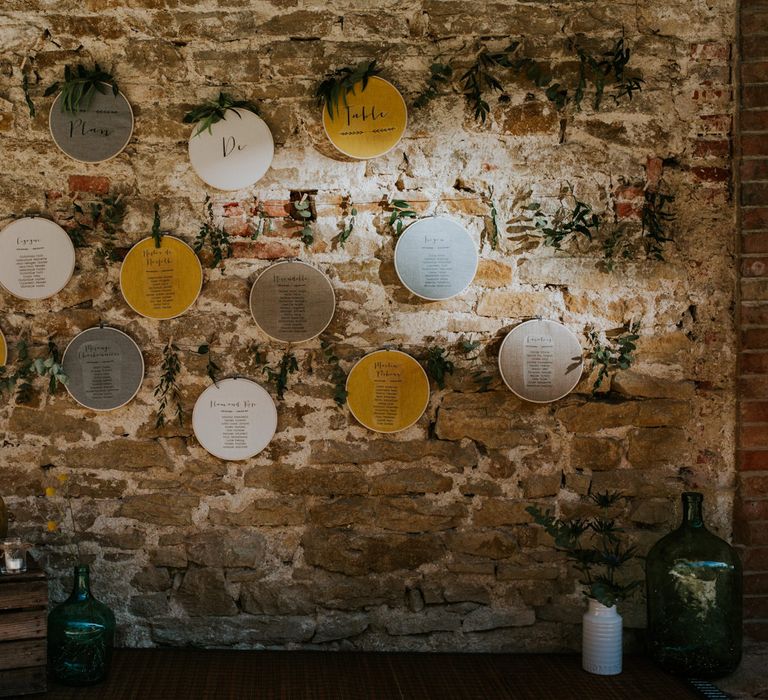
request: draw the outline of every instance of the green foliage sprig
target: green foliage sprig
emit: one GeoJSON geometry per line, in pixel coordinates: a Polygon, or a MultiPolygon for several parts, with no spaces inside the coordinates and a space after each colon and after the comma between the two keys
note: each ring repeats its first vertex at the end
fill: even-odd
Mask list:
{"type": "Polygon", "coordinates": [[[498,210],[496,202],[494,198],[494,187],[490,186],[487,194],[484,198],[489,208],[488,224],[484,231],[484,237],[488,242],[492,250],[496,250],[499,246],[500,240],[500,229],[498,221],[498,210]]]}
{"type": "Polygon", "coordinates": [[[207,101],[194,107],[183,116],[183,123],[190,124],[200,124],[193,136],[197,136],[207,130],[212,135],[212,126],[225,118],[227,112],[232,111],[238,118],[242,118],[237,110],[242,109],[259,115],[259,107],[249,100],[236,100],[229,94],[220,91],[217,99],[207,101]]]}
{"type": "Polygon", "coordinates": [[[570,188],[561,193],[561,202],[557,211],[551,216],[544,214],[541,210],[540,204],[535,202],[528,205],[528,209],[533,213],[534,226],[544,238],[544,244],[558,249],[576,234],[582,235],[591,242],[594,234],[598,232],[601,222],[600,216],[593,212],[590,205],[577,199],[570,188]],[[568,205],[565,201],[572,201],[572,205],[568,205]]]}
{"type": "Polygon", "coordinates": [[[175,407],[174,414],[179,426],[183,426],[184,418],[184,413],[178,381],[181,370],[181,365],[179,349],[170,339],[162,351],[161,375],[160,380],[154,391],[154,396],[159,400],[155,426],[158,430],[166,425],[166,411],[169,403],[173,403],[175,407]]]}
{"type": "Polygon", "coordinates": [[[472,368],[471,375],[473,380],[478,387],[478,392],[483,393],[489,391],[490,385],[494,378],[484,370],[480,364],[481,345],[481,341],[472,341],[463,337],[459,343],[459,347],[462,352],[472,368]]]}
{"type": "Polygon", "coordinates": [[[29,76],[28,71],[23,71],[22,80],[22,89],[30,117],[34,119],[36,115],[36,109],[31,97],[30,91],[29,76]]]}
{"type": "Polygon", "coordinates": [[[635,359],[634,354],[636,350],[636,342],[639,338],[639,324],[631,322],[616,333],[606,334],[605,343],[601,338],[599,333],[593,329],[588,330],[588,340],[591,347],[587,358],[591,360],[590,371],[598,367],[598,374],[593,385],[593,394],[599,389],[605,379],[612,371],[629,369],[635,359]]]}
{"type": "Polygon", "coordinates": [[[155,248],[159,249],[161,247],[163,238],[163,233],[161,230],[161,222],[159,208],[157,201],[154,205],[154,210],[153,223],[151,231],[151,236],[153,239],[155,244],[155,248]]]}
{"type": "Polygon", "coordinates": [[[327,108],[330,119],[334,120],[339,112],[340,103],[347,107],[349,93],[354,94],[357,83],[362,83],[362,90],[366,89],[370,78],[378,74],[380,70],[376,65],[376,60],[361,61],[356,67],[344,67],[327,74],[316,90],[315,96],[320,106],[327,108]]]}
{"type": "Polygon", "coordinates": [[[45,90],[44,96],[49,96],[61,90],[61,111],[75,114],[80,111],[87,111],[96,93],[107,94],[110,86],[113,95],[117,96],[119,92],[117,82],[111,74],[103,69],[96,63],[94,69],[88,69],[80,63],[74,70],[70,65],[65,66],[63,82],[55,82],[45,90]]]}
{"type": "Polygon", "coordinates": [[[646,189],[644,196],[644,200],[641,217],[642,225],[642,240],[646,259],[651,260],[664,261],[664,245],[673,240],[667,233],[667,226],[676,219],[674,213],[669,210],[669,206],[674,202],[675,198],[673,194],[646,189]]]}
{"type": "Polygon", "coordinates": [[[201,253],[207,241],[212,255],[210,267],[215,268],[226,258],[230,258],[233,253],[233,249],[229,234],[222,226],[216,224],[213,214],[213,205],[210,196],[206,195],[204,206],[205,217],[196,236],[193,247],[196,253],[201,253]]]}
{"type": "Polygon", "coordinates": [[[575,48],[580,62],[578,82],[573,95],[573,102],[579,107],[585,95],[588,81],[592,83],[595,91],[593,102],[593,107],[596,112],[600,109],[606,85],[611,82],[614,86],[613,99],[617,104],[624,95],[631,101],[634,93],[642,89],[643,79],[635,74],[626,73],[626,67],[630,59],[631,51],[625,43],[624,38],[620,37],[609,51],[604,52],[599,60],[580,47],[575,48]]]}
{"type": "Polygon", "coordinates": [[[454,362],[449,357],[448,353],[444,347],[434,346],[427,349],[427,353],[425,362],[428,375],[435,381],[439,389],[444,389],[447,376],[453,375],[455,368],[454,362]]]}
{"type": "Polygon", "coordinates": [[[435,62],[430,65],[430,76],[427,82],[427,86],[423,92],[418,95],[414,102],[415,108],[421,108],[425,106],[434,99],[441,95],[441,91],[450,85],[451,79],[453,75],[453,68],[448,64],[435,62]]]}
{"type": "Polygon", "coordinates": [[[16,399],[18,403],[29,403],[32,398],[34,376],[47,378],[49,394],[54,395],[59,385],[66,385],[69,380],[63,369],[60,360],[60,353],[56,345],[50,337],[47,342],[47,356],[34,358],[30,355],[28,343],[23,337],[16,343],[16,361],[12,367],[4,366],[0,367],[0,393],[16,393],[16,399]]]}
{"type": "Polygon", "coordinates": [[[412,207],[410,203],[405,200],[397,199],[393,199],[388,202],[388,210],[390,213],[388,224],[392,229],[396,238],[401,235],[406,225],[408,219],[414,219],[418,218],[418,214],[412,207]]]}
{"type": "Polygon", "coordinates": [[[349,217],[341,223],[341,230],[335,240],[341,248],[345,248],[345,244],[352,234],[356,224],[356,219],[358,212],[354,206],[351,206],[349,217]]]}
{"type": "Polygon", "coordinates": [[[311,202],[308,195],[304,193],[299,201],[293,203],[294,209],[302,226],[300,237],[305,246],[310,247],[314,242],[314,233],[312,223],[313,214],[312,213],[311,202]]]}
{"type": "Polygon", "coordinates": [[[219,365],[214,361],[212,352],[209,344],[201,344],[196,351],[200,355],[205,355],[207,359],[206,368],[206,375],[214,385],[218,386],[219,376],[221,369],[219,365]]]}
{"type": "Polygon", "coordinates": [[[550,511],[542,511],[538,506],[530,506],[526,508],[538,525],[542,526],[553,539],[558,550],[563,551],[581,575],[579,582],[585,589],[585,595],[609,607],[628,598],[641,584],[641,580],[621,581],[620,570],[637,555],[637,549],[623,541],[624,530],[617,525],[610,513],[623,497],[619,492],[606,492],[591,495],[590,499],[602,512],[598,515],[586,518],[570,518],[566,519],[554,517],[550,511]]]}
{"type": "Polygon", "coordinates": [[[252,229],[251,240],[257,240],[260,236],[272,231],[273,225],[271,218],[267,217],[264,208],[263,202],[259,201],[256,206],[256,222],[252,229]]]}
{"type": "Polygon", "coordinates": [[[279,400],[284,400],[284,394],[288,387],[289,380],[289,376],[297,372],[299,368],[297,359],[294,353],[290,349],[285,351],[276,369],[265,365],[262,372],[267,375],[268,381],[273,384],[279,400]]]}
{"type": "Polygon", "coordinates": [[[475,119],[484,124],[490,111],[490,106],[485,98],[488,91],[495,92],[502,92],[504,88],[499,78],[494,73],[499,68],[507,68],[511,66],[511,55],[517,48],[520,42],[513,42],[501,52],[491,52],[484,46],[480,48],[473,63],[460,78],[462,92],[472,108],[475,119]]]}
{"type": "Polygon", "coordinates": [[[96,251],[98,256],[106,261],[115,261],[115,246],[118,232],[122,225],[125,217],[126,207],[125,199],[121,194],[103,197],[84,206],[76,200],[72,203],[73,211],[71,223],[67,231],[75,247],[86,247],[89,234],[101,233],[102,243],[96,251]]]}
{"type": "Polygon", "coordinates": [[[333,397],[335,402],[338,406],[343,406],[347,399],[347,392],[346,387],[347,375],[342,368],[338,356],[336,355],[332,345],[326,339],[321,339],[321,347],[325,361],[331,367],[331,377],[334,384],[334,393],[333,397]]]}

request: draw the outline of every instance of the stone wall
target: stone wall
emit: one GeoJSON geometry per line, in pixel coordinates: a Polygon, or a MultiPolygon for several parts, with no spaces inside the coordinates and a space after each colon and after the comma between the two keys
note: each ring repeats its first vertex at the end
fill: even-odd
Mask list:
{"type": "MultiPolygon", "coordinates": [[[[160,204],[164,226],[191,242],[202,218],[206,189],[188,165],[184,111],[221,89],[258,101],[278,146],[272,170],[253,189],[230,195],[211,191],[216,216],[237,239],[234,258],[208,272],[200,300],[184,317],[163,324],[138,318],[121,299],[117,265],[104,266],[88,248],[79,250],[76,276],[61,294],[36,304],[0,296],[0,325],[11,343],[27,332],[40,353],[50,335],[62,346],[76,333],[102,321],[127,331],[144,349],[148,372],[140,395],[126,408],[102,416],[79,408],[66,394],[38,391],[29,406],[4,402],[0,414],[2,486],[20,532],[36,541],[60,599],[66,586],[67,560],[59,537],[43,533],[53,504],[41,496],[44,479],[69,472],[83,550],[92,562],[97,594],[116,609],[123,645],[183,644],[390,649],[555,650],[577,646],[583,602],[575,575],[523,509],[532,502],[566,513],[588,512],[587,494],[617,488],[629,496],[619,515],[643,551],[678,519],[678,492],[695,487],[706,492],[708,520],[721,535],[730,536],[734,482],[734,205],[731,195],[731,56],[735,11],[733,0],[649,0],[643,3],[522,2],[467,3],[448,1],[186,0],[6,0],[0,12],[0,187],[3,219],[29,211],[46,211],[65,225],[74,198],[87,203],[104,192],[125,192],[129,211],[119,244],[126,247],[149,232],[154,201],[160,204]],[[444,390],[434,390],[427,414],[410,430],[387,437],[367,432],[332,401],[333,387],[317,341],[294,348],[301,367],[279,407],[278,433],[267,451],[246,463],[224,463],[203,452],[186,424],[154,428],[161,345],[171,338],[182,348],[184,403],[188,410],[207,383],[204,359],[193,351],[207,341],[223,371],[261,378],[250,347],[260,342],[274,365],[283,349],[261,337],[247,312],[248,285],[271,260],[295,256],[317,265],[332,277],[339,305],[329,333],[346,369],[367,351],[393,345],[422,357],[428,344],[451,347],[458,367],[444,390]],[[459,94],[441,97],[424,110],[411,109],[407,138],[389,155],[366,163],[343,160],[326,142],[311,93],[326,70],[374,57],[411,103],[436,56],[468,56],[477,36],[498,47],[521,34],[529,54],[568,70],[567,37],[578,36],[600,50],[610,47],[623,28],[646,83],[634,99],[570,114],[561,144],[558,115],[538,90],[512,75],[486,126],[477,125],[459,94]],[[660,178],[675,195],[675,223],[665,262],[630,262],[605,273],[598,243],[554,251],[530,236],[505,238],[497,251],[483,244],[478,275],[468,292],[448,302],[421,303],[404,291],[393,272],[393,238],[381,203],[392,196],[408,200],[421,212],[455,216],[479,241],[490,211],[482,195],[493,186],[503,222],[516,222],[528,200],[553,211],[564,183],[607,217],[636,227],[644,187],[660,178]],[[563,321],[582,337],[589,324],[601,331],[641,322],[637,360],[593,397],[587,375],[571,396],[549,406],[521,403],[503,386],[495,368],[499,341],[517,322],[538,315],[563,321]],[[71,63],[94,60],[111,67],[136,113],[135,137],[122,155],[103,165],[84,166],[60,154],[49,137],[44,89],[71,63]],[[289,202],[303,192],[314,193],[316,242],[310,251],[301,245],[289,202]],[[480,363],[494,378],[489,391],[480,393],[456,344],[463,335],[484,343],[480,363]],[[344,250],[333,245],[349,199],[358,208],[357,227],[344,250]],[[29,53],[36,119],[24,107],[20,66],[29,53]],[[250,241],[259,200],[275,224],[269,235],[250,241]]],[[[628,628],[643,626],[642,600],[624,606],[628,628]]]]}

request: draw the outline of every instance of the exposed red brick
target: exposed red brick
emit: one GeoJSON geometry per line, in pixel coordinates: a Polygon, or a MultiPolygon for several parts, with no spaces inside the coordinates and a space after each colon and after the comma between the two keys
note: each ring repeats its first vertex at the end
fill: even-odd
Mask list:
{"type": "Polygon", "coordinates": [[[740,370],[742,374],[764,374],[768,373],[768,353],[763,352],[759,353],[743,353],[740,358],[740,370]]]}
{"type": "MultiPolygon", "coordinates": [[[[768,106],[768,85],[745,85],[742,89],[742,108],[763,107],[768,106]]],[[[768,39],[763,37],[763,41],[768,44],[768,39]]]]}
{"type": "Polygon", "coordinates": [[[762,425],[742,425],[739,431],[739,438],[740,446],[745,449],[754,448],[768,448],[768,429],[762,425]]]}
{"type": "Polygon", "coordinates": [[[743,133],[754,131],[764,131],[768,130],[768,109],[757,109],[753,110],[742,111],[740,118],[740,126],[743,133]]]}
{"type": "Polygon", "coordinates": [[[742,325],[768,325],[768,305],[764,304],[756,304],[752,305],[742,304],[741,313],[741,319],[742,325]]]}
{"type": "Polygon", "coordinates": [[[742,226],[744,230],[751,230],[768,228],[768,207],[754,207],[756,208],[744,209],[742,211],[742,226]]]}
{"type": "Polygon", "coordinates": [[[761,376],[752,376],[748,377],[741,377],[738,381],[738,390],[741,398],[746,399],[762,399],[768,395],[768,378],[761,376]]]}
{"type": "Polygon", "coordinates": [[[78,175],[70,175],[68,179],[68,186],[71,193],[79,192],[103,195],[108,194],[110,186],[110,182],[109,178],[102,176],[78,175]]]}
{"type": "Polygon", "coordinates": [[[746,329],[741,331],[741,348],[747,350],[760,350],[768,348],[768,329],[752,328],[754,329],[746,329]]]}
{"type": "Polygon", "coordinates": [[[758,59],[768,58],[768,43],[763,36],[742,36],[741,46],[742,58],[746,61],[758,59]]]}
{"type": "MultiPolygon", "coordinates": [[[[263,200],[261,203],[261,209],[265,216],[275,218],[282,218],[290,215],[292,210],[292,203],[288,200],[263,200]]],[[[253,213],[258,213],[258,207],[253,213]]]]}
{"type": "Polygon", "coordinates": [[[740,506],[740,516],[751,522],[760,521],[768,521],[768,499],[760,500],[746,500],[742,499],[740,506]]]}
{"type": "Polygon", "coordinates": [[[749,423],[768,423],[768,400],[764,401],[757,401],[741,402],[739,411],[742,421],[749,423]]]}
{"type": "Polygon", "coordinates": [[[697,61],[708,60],[726,62],[730,59],[730,44],[717,42],[707,42],[705,43],[695,43],[690,45],[690,54],[691,58],[697,61]]]}
{"type": "Polygon", "coordinates": [[[722,182],[730,180],[731,171],[730,168],[720,167],[692,167],[691,172],[698,180],[708,182],[722,182]]]}
{"type": "Polygon", "coordinates": [[[616,188],[615,192],[615,196],[618,201],[630,201],[638,199],[644,199],[645,193],[643,187],[634,185],[623,185],[616,188]]]}
{"type": "Polygon", "coordinates": [[[768,12],[763,8],[752,8],[748,10],[743,9],[741,13],[740,26],[742,32],[744,36],[758,34],[765,34],[768,23],[768,12]]]}
{"type": "Polygon", "coordinates": [[[742,260],[741,271],[741,275],[748,277],[764,277],[768,272],[768,257],[760,257],[758,258],[747,258],[742,260]]]}
{"type": "Polygon", "coordinates": [[[299,244],[288,244],[274,240],[264,241],[260,241],[235,242],[233,246],[233,257],[238,258],[269,259],[277,259],[297,256],[299,252],[299,244]]]}
{"type": "Polygon", "coordinates": [[[697,139],[693,145],[693,153],[695,157],[702,158],[721,158],[725,159],[729,157],[730,153],[730,141],[722,139],[716,140],[697,139]]]}
{"type": "Polygon", "coordinates": [[[742,63],[741,68],[741,78],[743,84],[754,83],[768,82],[768,61],[756,61],[758,62],[746,63],[742,63]]]}
{"type": "Polygon", "coordinates": [[[768,233],[748,233],[741,236],[741,252],[746,255],[760,253],[768,253],[768,233]]]}
{"type": "Polygon", "coordinates": [[[642,212],[642,206],[639,204],[635,204],[628,202],[617,202],[615,206],[615,210],[617,218],[622,219],[631,219],[629,218],[640,219],[642,212]]]}
{"type": "MultiPolygon", "coordinates": [[[[768,547],[754,547],[752,548],[747,548],[743,554],[742,561],[745,571],[758,572],[763,572],[768,571],[768,547]]],[[[756,481],[761,477],[752,477],[748,481],[756,481]]],[[[768,477],[762,477],[763,480],[768,481],[768,477]]],[[[768,488],[767,482],[766,488],[768,488]]]]}
{"type": "Polygon", "coordinates": [[[741,143],[741,152],[744,157],[759,156],[768,156],[768,136],[761,134],[742,134],[741,143]]]}
{"type": "Polygon", "coordinates": [[[746,637],[757,642],[768,642],[768,622],[752,621],[747,621],[744,625],[744,632],[746,637]]]}
{"type": "Polygon", "coordinates": [[[740,471],[759,471],[768,470],[768,450],[743,450],[738,453],[738,461],[740,471]]]}
{"type": "MultiPolygon", "coordinates": [[[[744,472],[739,487],[741,497],[745,499],[758,499],[768,497],[768,476],[760,474],[746,476],[750,472],[744,472]]],[[[768,564],[768,547],[763,554],[765,563],[768,564]]],[[[768,565],[759,569],[768,571],[768,565]]],[[[752,570],[759,570],[753,565],[752,570]]]]}
{"type": "Polygon", "coordinates": [[[732,116],[729,114],[706,114],[698,116],[701,135],[727,135],[731,133],[732,127],[732,116]]]}
{"type": "Polygon", "coordinates": [[[745,573],[744,578],[744,593],[747,595],[763,595],[768,594],[768,573],[761,573],[745,573]]]}
{"type": "Polygon", "coordinates": [[[661,179],[663,172],[663,159],[653,156],[648,156],[646,166],[646,178],[649,188],[655,188],[661,179]]]}
{"type": "Polygon", "coordinates": [[[764,182],[744,182],[741,188],[741,204],[746,206],[753,205],[768,205],[768,183],[764,182]]]}
{"type": "Polygon", "coordinates": [[[745,160],[741,162],[740,171],[742,181],[746,182],[751,181],[768,179],[768,158],[757,158],[755,159],[745,160]]]}

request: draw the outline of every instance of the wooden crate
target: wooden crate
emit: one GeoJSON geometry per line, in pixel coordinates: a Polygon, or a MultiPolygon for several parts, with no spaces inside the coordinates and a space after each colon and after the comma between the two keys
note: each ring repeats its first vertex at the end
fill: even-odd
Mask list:
{"type": "Polygon", "coordinates": [[[48,586],[45,573],[34,565],[24,574],[0,575],[0,697],[46,692],[46,649],[48,586]]]}

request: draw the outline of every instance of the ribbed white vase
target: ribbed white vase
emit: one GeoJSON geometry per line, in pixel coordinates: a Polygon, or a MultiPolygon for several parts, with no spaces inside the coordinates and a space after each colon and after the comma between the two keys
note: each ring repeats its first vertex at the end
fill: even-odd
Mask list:
{"type": "Polygon", "coordinates": [[[622,633],[623,621],[615,606],[608,607],[591,598],[588,609],[583,618],[582,651],[582,668],[591,673],[601,675],[615,675],[622,672],[622,633]]]}

